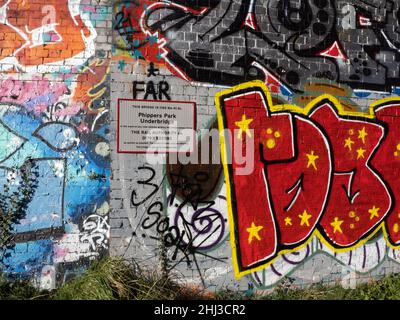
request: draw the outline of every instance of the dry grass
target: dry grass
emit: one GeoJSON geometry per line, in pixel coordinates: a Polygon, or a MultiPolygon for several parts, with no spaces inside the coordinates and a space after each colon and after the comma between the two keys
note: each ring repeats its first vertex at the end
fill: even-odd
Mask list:
{"type": "Polygon", "coordinates": [[[284,285],[278,286],[271,295],[260,297],[258,299],[287,300],[400,300],[400,274],[393,274],[383,278],[380,280],[373,280],[368,283],[362,284],[353,289],[345,289],[341,286],[325,286],[318,284],[312,286],[306,289],[292,289],[284,285]]]}
{"type": "Polygon", "coordinates": [[[258,295],[249,297],[240,292],[225,290],[221,290],[214,293],[195,286],[181,285],[182,281],[164,276],[158,271],[143,270],[133,262],[129,263],[119,258],[107,258],[93,263],[90,268],[81,275],[69,281],[56,291],[52,292],[40,292],[26,281],[20,281],[8,282],[0,276],[0,299],[46,299],[69,300],[216,300],[220,299],[227,300],[254,299],[297,300],[382,300],[400,299],[400,275],[390,275],[381,280],[361,285],[354,289],[344,289],[340,286],[328,287],[320,285],[315,285],[306,289],[297,289],[284,283],[276,287],[272,294],[265,296],[258,295]]]}
{"type": "Polygon", "coordinates": [[[127,262],[119,258],[108,258],[98,262],[94,263],[83,275],[74,279],[62,286],[54,296],[55,299],[70,300],[156,300],[197,299],[208,298],[199,289],[180,286],[170,278],[163,276],[159,271],[145,271],[136,264],[127,262]]]}

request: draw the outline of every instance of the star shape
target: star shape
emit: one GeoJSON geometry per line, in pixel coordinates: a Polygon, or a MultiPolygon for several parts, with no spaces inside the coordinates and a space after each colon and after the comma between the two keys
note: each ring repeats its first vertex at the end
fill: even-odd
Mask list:
{"type": "Polygon", "coordinates": [[[371,220],[375,217],[379,218],[379,216],[378,212],[380,209],[381,208],[376,208],[374,205],[373,208],[369,209],[368,211],[370,214],[370,220],[371,220]]]}
{"type": "Polygon", "coordinates": [[[285,226],[292,225],[292,219],[290,217],[286,217],[284,220],[285,222],[285,226]]]}
{"type": "Polygon", "coordinates": [[[249,234],[248,241],[249,245],[253,240],[253,238],[256,238],[259,242],[261,239],[259,233],[263,228],[263,226],[256,226],[253,221],[250,227],[246,229],[249,234]]]}
{"type": "Polygon", "coordinates": [[[310,165],[315,169],[313,170],[317,170],[317,169],[315,161],[320,157],[318,155],[314,154],[314,152],[312,149],[310,154],[306,154],[306,155],[308,159],[307,168],[311,167],[310,166],[310,165]]]}
{"type": "Polygon", "coordinates": [[[365,127],[363,127],[362,130],[358,130],[359,133],[358,138],[361,139],[364,144],[365,144],[365,138],[368,134],[365,129],[365,127]]]}
{"type": "Polygon", "coordinates": [[[308,214],[306,210],[304,210],[302,214],[297,216],[301,219],[300,226],[303,226],[304,224],[308,227],[310,226],[309,221],[309,219],[313,216],[309,214],[308,214]]]}
{"type": "Polygon", "coordinates": [[[347,146],[351,152],[352,149],[352,144],[356,143],[350,138],[352,137],[347,137],[349,138],[345,139],[345,143],[344,147],[346,148],[347,146]]]}
{"type": "Polygon", "coordinates": [[[247,119],[245,114],[242,115],[242,120],[240,121],[236,121],[235,124],[239,129],[238,136],[237,136],[239,140],[242,136],[242,133],[245,132],[251,139],[251,133],[249,129],[249,126],[252,121],[253,123],[253,119],[247,119]]]}
{"type": "Polygon", "coordinates": [[[364,158],[364,154],[366,151],[365,149],[361,148],[360,148],[356,150],[357,152],[357,159],[362,158],[364,158]]]}
{"type": "Polygon", "coordinates": [[[341,233],[343,233],[342,229],[341,228],[342,223],[344,222],[343,220],[339,220],[338,216],[333,219],[335,220],[330,223],[330,224],[334,229],[333,228],[333,233],[336,233],[337,231],[341,233]]]}

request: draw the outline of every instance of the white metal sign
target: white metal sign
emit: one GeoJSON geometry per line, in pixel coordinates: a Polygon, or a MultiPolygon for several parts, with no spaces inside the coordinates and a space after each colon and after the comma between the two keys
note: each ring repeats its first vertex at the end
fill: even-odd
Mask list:
{"type": "Polygon", "coordinates": [[[118,153],[168,153],[193,152],[196,126],[196,111],[194,102],[170,101],[118,99],[118,129],[117,131],[118,153]]]}

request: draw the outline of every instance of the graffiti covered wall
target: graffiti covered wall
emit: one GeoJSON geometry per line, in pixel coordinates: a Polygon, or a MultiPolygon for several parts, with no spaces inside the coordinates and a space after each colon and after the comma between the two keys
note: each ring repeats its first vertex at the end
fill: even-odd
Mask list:
{"type": "Polygon", "coordinates": [[[106,254],[109,244],[109,178],[110,174],[109,127],[109,54],[111,50],[111,14],[111,5],[104,1],[68,0],[61,1],[29,0],[7,0],[0,2],[0,69],[0,154],[0,190],[0,261],[1,271],[11,278],[31,278],[42,288],[51,289],[85,268],[89,261],[106,254]]]}
{"type": "Polygon", "coordinates": [[[148,153],[120,154],[116,141],[111,142],[113,175],[111,183],[111,253],[152,265],[157,264],[165,271],[180,275],[184,281],[210,288],[228,287],[252,291],[272,288],[283,281],[303,285],[319,282],[340,283],[346,286],[400,270],[398,190],[397,184],[400,150],[398,128],[400,77],[400,5],[398,1],[364,0],[274,0],[160,1],[115,1],[113,8],[113,28],[114,36],[112,73],[116,75],[112,84],[112,127],[119,130],[117,98],[151,101],[183,101],[196,103],[196,143],[193,152],[179,158],[173,153],[164,154],[158,163],[152,162],[148,153]],[[251,157],[253,166],[248,171],[242,158],[235,158],[236,153],[251,157]],[[218,149],[207,148],[213,139],[218,141],[218,149]],[[190,161],[197,157],[207,161],[190,161]]]}

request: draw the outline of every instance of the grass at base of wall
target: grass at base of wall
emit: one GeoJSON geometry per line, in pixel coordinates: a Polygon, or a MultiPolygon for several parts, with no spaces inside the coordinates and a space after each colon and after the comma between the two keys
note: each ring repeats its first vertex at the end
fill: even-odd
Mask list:
{"type": "Polygon", "coordinates": [[[32,300],[47,299],[51,298],[51,294],[46,291],[41,291],[31,285],[31,283],[27,281],[21,280],[12,281],[12,282],[8,281],[0,274],[0,300],[32,300]]]}
{"type": "Polygon", "coordinates": [[[339,285],[333,286],[326,286],[319,284],[313,285],[306,289],[294,289],[288,288],[283,285],[278,285],[271,295],[258,297],[259,299],[274,300],[400,300],[400,274],[393,274],[383,278],[380,280],[374,280],[368,283],[361,284],[353,289],[346,289],[339,285]]]}
{"type": "Polygon", "coordinates": [[[67,282],[57,290],[50,292],[39,291],[26,281],[20,281],[8,282],[0,276],[0,300],[33,299],[78,300],[140,300],[144,299],[153,300],[207,300],[211,299],[222,300],[239,300],[243,299],[266,300],[352,300],[383,300],[400,299],[400,274],[388,276],[378,281],[360,285],[354,289],[345,289],[340,286],[327,287],[320,285],[314,285],[306,289],[295,289],[284,284],[278,285],[270,295],[254,295],[250,297],[246,296],[242,293],[228,290],[220,290],[214,293],[197,288],[179,285],[177,279],[166,278],[158,272],[141,270],[139,266],[132,263],[128,263],[118,258],[107,258],[96,262],[80,276],[67,282]]]}
{"type": "Polygon", "coordinates": [[[101,261],[96,262],[82,275],[64,284],[54,295],[54,299],[71,300],[146,300],[163,300],[182,299],[194,297],[200,297],[201,291],[196,292],[180,286],[174,281],[161,275],[159,272],[153,271],[152,272],[141,270],[138,265],[129,264],[121,259],[115,258],[107,258],[101,261]]]}

